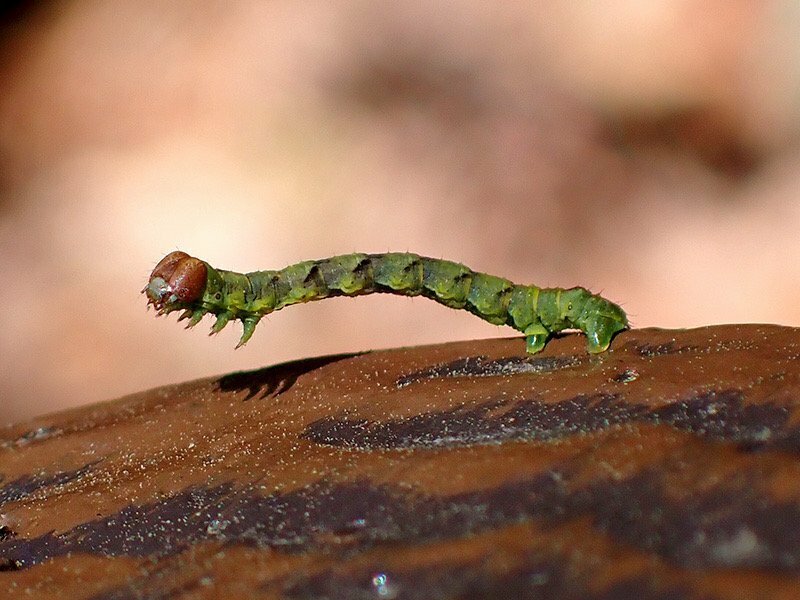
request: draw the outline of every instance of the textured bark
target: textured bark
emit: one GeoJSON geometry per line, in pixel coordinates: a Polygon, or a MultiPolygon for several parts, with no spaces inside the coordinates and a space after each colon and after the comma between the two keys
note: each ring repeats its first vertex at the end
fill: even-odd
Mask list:
{"type": "Polygon", "coordinates": [[[800,329],[743,324],[678,331],[648,329],[622,332],[605,354],[588,355],[581,335],[554,338],[540,355],[526,355],[520,338],[469,342],[314,359],[170,386],[0,429],[0,596],[12,598],[456,598],[794,598],[800,575],[800,329]]]}

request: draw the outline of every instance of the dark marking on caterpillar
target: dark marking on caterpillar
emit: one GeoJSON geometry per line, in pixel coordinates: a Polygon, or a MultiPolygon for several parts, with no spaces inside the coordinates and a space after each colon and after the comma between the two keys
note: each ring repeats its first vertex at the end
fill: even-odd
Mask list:
{"type": "Polygon", "coordinates": [[[493,324],[510,326],[526,335],[526,349],[530,354],[541,351],[552,334],[567,329],[578,329],[586,335],[588,352],[595,353],[606,351],[616,333],[628,328],[628,318],[619,306],[583,288],[541,288],[531,285],[517,285],[505,279],[473,271],[458,263],[405,253],[363,254],[357,253],[298,263],[277,271],[258,271],[244,274],[219,269],[177,250],[163,258],[152,272],[148,283],[142,291],[160,315],[182,309],[180,320],[189,318],[188,327],[195,326],[207,313],[216,316],[211,333],[218,333],[232,320],[242,320],[243,332],[237,348],[249,340],[262,317],[286,306],[336,296],[354,296],[379,292],[410,296],[421,295],[451,308],[464,309],[493,324]]]}
{"type": "Polygon", "coordinates": [[[575,356],[563,357],[554,356],[550,357],[511,357],[489,360],[484,356],[472,356],[411,373],[397,379],[396,386],[400,388],[420,381],[441,378],[468,377],[487,377],[549,372],[578,365],[582,362],[580,358],[575,356]]]}

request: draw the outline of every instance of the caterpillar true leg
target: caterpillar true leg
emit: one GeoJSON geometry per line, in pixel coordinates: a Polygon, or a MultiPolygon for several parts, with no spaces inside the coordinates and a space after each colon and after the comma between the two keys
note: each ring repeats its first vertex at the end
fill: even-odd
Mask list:
{"type": "Polygon", "coordinates": [[[528,353],[540,352],[552,334],[565,329],[579,329],[587,335],[587,351],[594,353],[605,352],[616,333],[628,327],[627,317],[619,306],[583,288],[541,288],[531,285],[517,285],[505,279],[473,271],[458,263],[424,257],[409,253],[352,254],[294,264],[277,271],[260,271],[244,274],[219,269],[177,250],[163,258],[154,269],[143,292],[160,315],[183,309],[180,319],[189,319],[187,327],[195,326],[207,312],[217,317],[211,333],[220,332],[232,319],[243,321],[243,331],[238,347],[248,342],[262,316],[293,304],[317,300],[332,296],[354,296],[379,292],[410,296],[421,295],[452,308],[462,308],[493,324],[510,326],[524,333],[528,353]]]}

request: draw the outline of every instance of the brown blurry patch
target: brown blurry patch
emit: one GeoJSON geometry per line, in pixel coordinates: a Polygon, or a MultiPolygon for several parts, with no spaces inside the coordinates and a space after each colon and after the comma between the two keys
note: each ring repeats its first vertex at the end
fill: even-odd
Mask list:
{"type": "Polygon", "coordinates": [[[384,55],[369,56],[352,75],[351,79],[342,81],[336,87],[343,96],[344,102],[354,102],[368,110],[386,114],[399,109],[426,112],[442,126],[456,127],[474,118],[488,107],[478,98],[482,85],[474,65],[458,64],[435,50],[429,53],[407,54],[388,52],[384,55]]]}
{"type": "Polygon", "coordinates": [[[722,109],[709,107],[695,107],[649,115],[634,113],[619,114],[608,122],[605,134],[608,142],[624,153],[634,155],[647,154],[655,151],[695,160],[712,171],[734,182],[739,182],[749,176],[763,164],[766,158],[743,130],[741,121],[726,116],[722,109]]]}

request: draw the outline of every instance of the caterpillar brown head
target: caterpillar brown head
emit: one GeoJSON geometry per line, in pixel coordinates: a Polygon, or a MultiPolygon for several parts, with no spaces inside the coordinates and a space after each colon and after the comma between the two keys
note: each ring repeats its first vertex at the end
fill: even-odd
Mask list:
{"type": "Polygon", "coordinates": [[[163,258],[152,271],[147,286],[141,291],[148,297],[148,305],[153,305],[159,313],[165,313],[178,308],[184,307],[203,296],[207,280],[207,267],[204,262],[180,251],[174,251],[163,258]]]}

